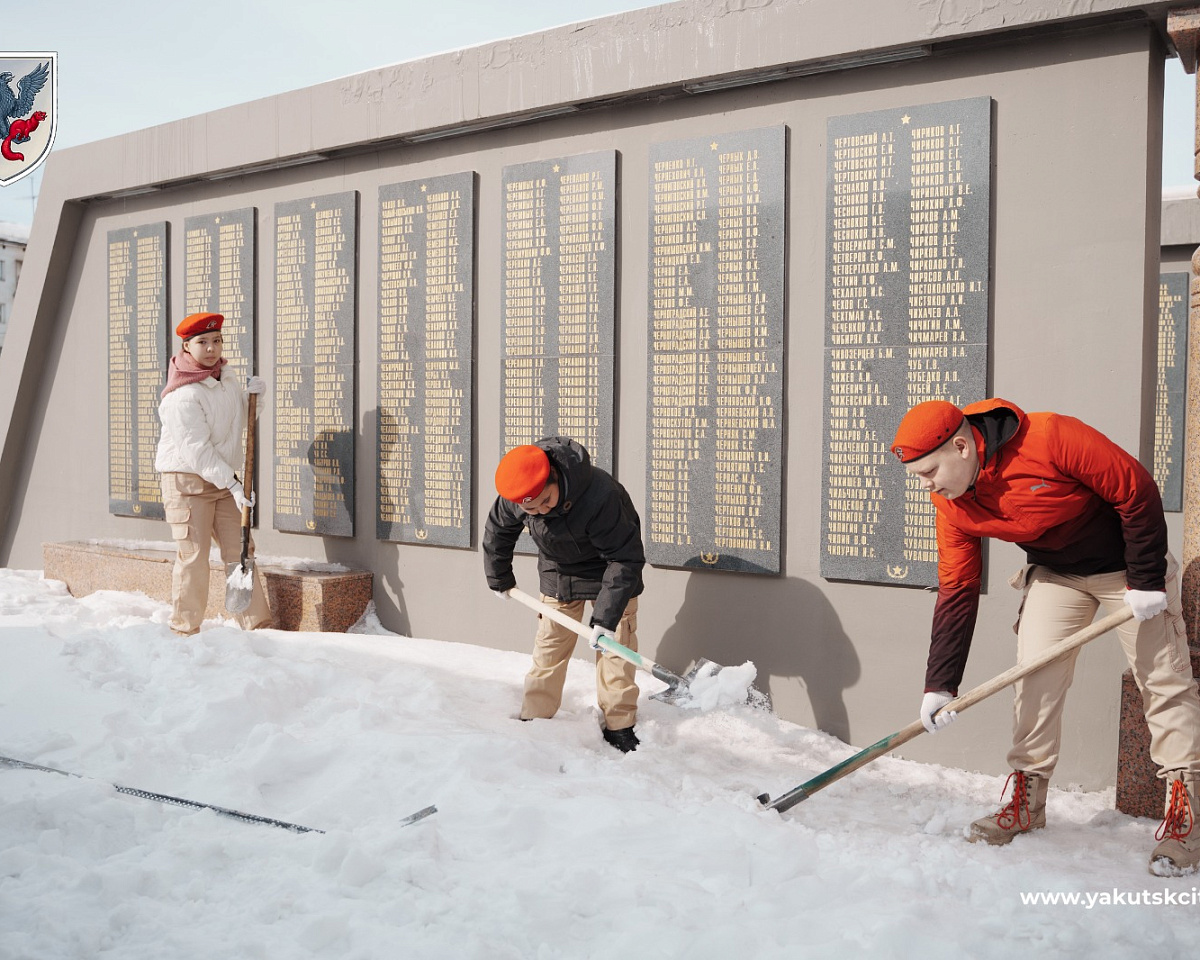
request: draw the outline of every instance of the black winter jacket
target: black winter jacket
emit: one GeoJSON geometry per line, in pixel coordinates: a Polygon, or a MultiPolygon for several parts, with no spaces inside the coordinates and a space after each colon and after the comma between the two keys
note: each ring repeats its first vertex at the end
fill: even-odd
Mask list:
{"type": "Polygon", "coordinates": [[[541,593],[563,600],[594,600],[591,623],[615,630],[629,600],[643,591],[642,575],[645,559],[638,514],[624,488],[605,471],[592,466],[589,453],[581,444],[567,437],[549,437],[535,443],[546,452],[560,479],[559,504],[545,515],[532,515],[499,496],[490,511],[483,538],[485,573],[489,588],[504,591],[517,585],[512,570],[513,551],[522,530],[527,528],[539,551],[538,567],[541,593]]]}

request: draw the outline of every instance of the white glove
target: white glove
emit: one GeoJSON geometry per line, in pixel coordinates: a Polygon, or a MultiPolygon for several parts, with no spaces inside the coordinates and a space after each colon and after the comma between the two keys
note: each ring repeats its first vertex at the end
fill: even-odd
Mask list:
{"type": "Polygon", "coordinates": [[[507,590],[492,590],[493,594],[502,600],[508,600],[508,594],[507,590]]]}
{"type": "Polygon", "coordinates": [[[600,645],[599,638],[604,635],[615,642],[611,629],[598,624],[594,624],[592,628],[591,636],[588,643],[595,652],[604,652],[604,647],[600,645]]]}
{"type": "Polygon", "coordinates": [[[1168,605],[1166,593],[1162,591],[1148,591],[1128,589],[1123,600],[1132,610],[1137,621],[1144,621],[1150,619],[1166,610],[1168,605]]]}
{"type": "Polygon", "coordinates": [[[246,390],[248,394],[254,394],[261,395],[266,393],[266,382],[263,378],[253,375],[248,378],[246,390]]]}
{"type": "Polygon", "coordinates": [[[252,492],[248,500],[245,495],[243,485],[240,481],[235,480],[229,489],[233,496],[238,509],[242,510],[255,507],[256,495],[252,492]]]}
{"type": "Polygon", "coordinates": [[[925,693],[920,706],[920,719],[927,732],[935,733],[947,726],[956,719],[957,715],[956,711],[947,711],[934,718],[936,712],[956,698],[953,694],[943,691],[925,693]]]}

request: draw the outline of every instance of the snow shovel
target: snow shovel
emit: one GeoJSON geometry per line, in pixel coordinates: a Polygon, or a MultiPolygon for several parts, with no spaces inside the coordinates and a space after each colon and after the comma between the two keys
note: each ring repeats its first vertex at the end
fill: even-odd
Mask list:
{"type": "MultiPolygon", "coordinates": [[[[218,814],[249,823],[257,823],[281,828],[297,833],[314,833],[323,834],[327,831],[248,813],[207,803],[110,783],[108,785],[119,793],[153,801],[195,809],[210,810],[218,814]]],[[[53,767],[40,765],[0,755],[0,766],[57,774],[73,778],[90,780],[95,779],[53,767]]],[[[405,826],[438,812],[436,806],[431,805],[405,817],[398,821],[398,825],[405,826]]]]}
{"type": "MultiPolygon", "coordinates": [[[[239,613],[248,609],[252,600],[255,573],[254,560],[248,557],[251,521],[251,508],[247,505],[241,509],[241,561],[227,563],[226,568],[227,575],[225,605],[227,612],[239,613]]],[[[248,499],[252,494],[255,449],[255,426],[257,394],[251,393],[248,397],[248,416],[246,432],[246,451],[243,475],[243,492],[248,499]]]]}
{"type": "MultiPolygon", "coordinates": [[[[1133,616],[1133,611],[1127,606],[1069,636],[1041,655],[1016,666],[967,692],[944,706],[937,712],[952,711],[960,712],[978,703],[1030,674],[1078,649],[1093,639],[1122,624],[1133,616]]],[[[756,798],[768,808],[784,812],[827,786],[925,732],[924,724],[918,719],[903,729],[882,739],[840,763],[771,801],[766,793],[756,798]]]]}
{"type": "MultiPolygon", "coordinates": [[[[691,703],[693,698],[689,685],[701,671],[714,674],[724,668],[705,659],[700,660],[686,676],[681,677],[603,634],[598,642],[605,650],[651,674],[669,685],[666,690],[651,695],[651,699],[656,699],[669,704],[681,706],[691,703]]],[[[507,591],[507,595],[564,626],[590,642],[591,629],[563,613],[514,587],[507,591]]]]}

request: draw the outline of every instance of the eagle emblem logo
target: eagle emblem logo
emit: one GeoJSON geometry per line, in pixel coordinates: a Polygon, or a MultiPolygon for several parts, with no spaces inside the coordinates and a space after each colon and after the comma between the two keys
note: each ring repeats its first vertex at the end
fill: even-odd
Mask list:
{"type": "Polygon", "coordinates": [[[0,186],[7,186],[32,173],[45,161],[53,144],[57,123],[57,53],[4,53],[0,52],[0,186]]]}

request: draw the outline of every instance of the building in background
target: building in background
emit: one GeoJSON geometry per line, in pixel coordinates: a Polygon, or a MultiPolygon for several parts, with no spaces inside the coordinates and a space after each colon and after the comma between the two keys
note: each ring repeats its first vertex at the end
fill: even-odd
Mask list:
{"type": "Polygon", "coordinates": [[[29,237],[30,226],[0,220],[0,349],[2,349],[12,311],[17,284],[29,237]]]}

